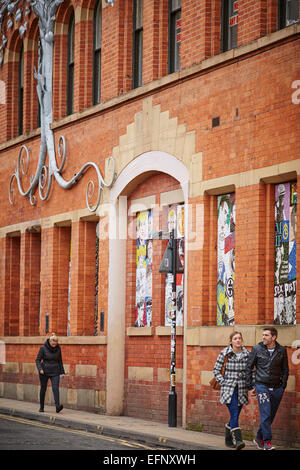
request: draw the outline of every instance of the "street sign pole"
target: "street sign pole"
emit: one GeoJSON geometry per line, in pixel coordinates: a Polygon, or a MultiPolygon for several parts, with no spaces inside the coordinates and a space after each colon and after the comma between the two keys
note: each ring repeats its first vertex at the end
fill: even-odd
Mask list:
{"type": "Polygon", "coordinates": [[[175,381],[176,351],[176,261],[177,247],[174,228],[170,234],[170,238],[172,241],[172,273],[173,277],[172,290],[172,308],[171,341],[171,353],[170,376],[170,381],[171,387],[169,395],[168,408],[168,423],[169,427],[177,427],[177,398],[175,381]]]}

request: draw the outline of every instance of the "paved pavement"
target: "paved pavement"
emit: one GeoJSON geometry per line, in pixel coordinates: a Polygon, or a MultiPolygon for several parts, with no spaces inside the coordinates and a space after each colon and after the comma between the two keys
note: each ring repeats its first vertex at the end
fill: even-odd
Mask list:
{"type": "MultiPolygon", "coordinates": [[[[165,424],[144,420],[123,416],[112,416],[96,414],[89,412],[75,410],[64,408],[62,412],[57,414],[54,406],[45,406],[45,413],[38,412],[39,404],[3,398],[0,398],[0,413],[39,421],[45,423],[50,423],[68,428],[72,428],[125,439],[131,439],[152,445],[179,450],[230,450],[224,444],[224,437],[201,432],[186,430],[180,427],[172,428],[165,424]]],[[[256,446],[251,441],[245,441],[246,445],[245,450],[256,450],[256,446]]]]}

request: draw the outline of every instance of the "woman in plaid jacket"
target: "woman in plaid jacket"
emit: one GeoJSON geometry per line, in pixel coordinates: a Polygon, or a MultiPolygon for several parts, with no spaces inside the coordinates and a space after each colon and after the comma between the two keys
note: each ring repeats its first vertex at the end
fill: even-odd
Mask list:
{"type": "Polygon", "coordinates": [[[248,404],[248,391],[245,382],[245,372],[249,351],[242,345],[243,339],[241,332],[233,332],[230,336],[230,344],[220,352],[213,370],[216,380],[221,384],[220,403],[227,405],[230,415],[230,419],[229,423],[225,425],[225,444],[229,447],[234,447],[238,450],[243,448],[245,444],[242,439],[241,430],[238,423],[240,413],[244,404],[248,404]],[[226,356],[227,356],[224,377],[221,372],[226,356]]]}

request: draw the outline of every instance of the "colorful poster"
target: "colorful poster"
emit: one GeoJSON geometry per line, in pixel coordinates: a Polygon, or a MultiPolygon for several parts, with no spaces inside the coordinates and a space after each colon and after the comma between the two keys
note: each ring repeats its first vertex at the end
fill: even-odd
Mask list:
{"type": "Polygon", "coordinates": [[[275,247],[274,298],[274,323],[279,325],[296,324],[296,238],[297,192],[296,183],[282,183],[275,186],[275,247]]]}
{"type": "MultiPolygon", "coordinates": [[[[175,231],[175,238],[177,238],[177,243],[178,255],[184,267],[184,204],[174,205],[168,207],[167,230],[169,233],[174,227],[175,231]]],[[[172,294],[173,276],[172,274],[166,274],[165,295],[165,326],[170,326],[172,322],[173,308],[172,294]]],[[[176,326],[183,326],[183,292],[184,274],[176,274],[176,326]]]]}
{"type": "Polygon", "coordinates": [[[235,269],[235,193],[231,193],[222,196],[218,196],[218,254],[217,261],[218,265],[217,282],[217,325],[234,325],[234,291],[235,269]]]}
{"type": "Polygon", "coordinates": [[[150,326],[152,325],[152,243],[153,221],[152,209],[137,213],[137,237],[136,260],[136,315],[135,326],[141,327],[150,326]]]}

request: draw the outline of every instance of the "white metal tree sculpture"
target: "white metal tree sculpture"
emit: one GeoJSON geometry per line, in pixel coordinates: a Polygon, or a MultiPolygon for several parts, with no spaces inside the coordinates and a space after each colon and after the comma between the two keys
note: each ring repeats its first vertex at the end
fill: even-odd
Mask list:
{"type": "MultiPolygon", "coordinates": [[[[2,65],[4,51],[7,41],[5,34],[1,29],[10,30],[14,24],[22,23],[19,27],[19,33],[22,38],[27,29],[28,19],[32,10],[38,19],[40,39],[39,44],[38,67],[34,74],[37,81],[37,92],[40,106],[41,124],[41,141],[38,162],[34,176],[30,176],[30,186],[24,191],[21,178],[27,174],[29,167],[29,150],[26,145],[22,145],[19,152],[16,168],[9,181],[9,202],[14,205],[14,193],[13,184],[16,179],[20,195],[28,197],[33,206],[36,202],[35,192],[38,186],[40,198],[45,201],[49,195],[53,176],[61,188],[71,189],[89,168],[93,167],[96,172],[98,181],[98,190],[97,201],[93,206],[90,202],[95,194],[95,183],[91,179],[88,183],[86,191],[86,202],[88,209],[92,212],[96,210],[100,203],[103,186],[110,187],[113,183],[115,176],[115,163],[111,156],[110,161],[113,167],[111,181],[105,182],[96,163],[88,161],[69,181],[65,180],[62,174],[66,158],[66,145],[64,136],[59,137],[57,154],[61,161],[58,167],[53,133],[51,126],[53,118],[52,99],[53,55],[55,15],[58,7],[64,0],[0,0],[0,66],[2,65]],[[46,162],[47,152],[49,157],[49,166],[47,167],[46,162]]],[[[105,0],[113,6],[114,0],[105,0]]]]}

